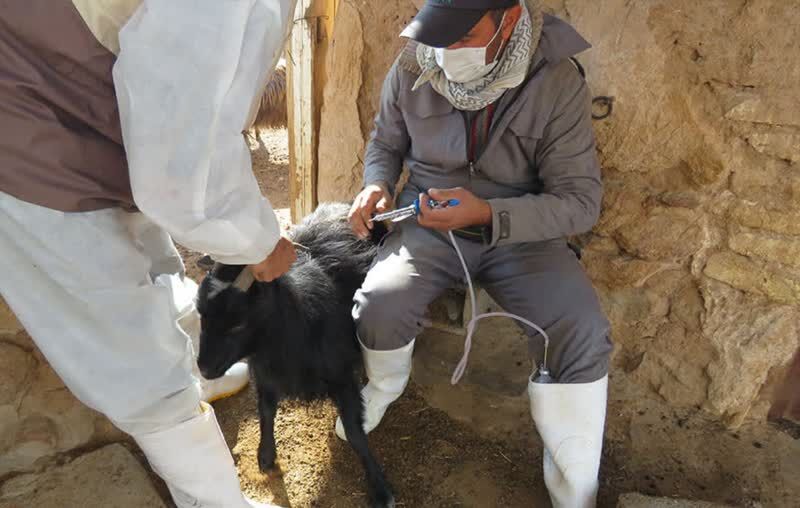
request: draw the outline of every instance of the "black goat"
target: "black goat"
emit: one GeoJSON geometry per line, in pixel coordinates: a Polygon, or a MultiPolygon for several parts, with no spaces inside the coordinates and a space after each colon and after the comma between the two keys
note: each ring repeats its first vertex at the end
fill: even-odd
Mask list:
{"type": "Polygon", "coordinates": [[[365,468],[371,507],[394,507],[391,489],[380,466],[370,451],[363,427],[363,404],[356,375],[362,361],[351,312],[353,295],[361,285],[377,251],[377,240],[386,230],[377,223],[372,239],[358,240],[346,220],[348,206],[344,204],[323,204],[290,232],[289,237],[298,244],[298,260],[286,274],[271,283],[255,282],[245,293],[231,283],[242,271],[242,266],[217,265],[201,284],[197,304],[202,320],[198,365],[204,377],[211,379],[221,376],[235,362],[247,358],[257,388],[261,433],[258,457],[261,470],[266,471],[274,466],[276,455],[274,424],[278,402],[286,397],[307,401],[331,397],[338,409],[349,441],[365,468]]]}

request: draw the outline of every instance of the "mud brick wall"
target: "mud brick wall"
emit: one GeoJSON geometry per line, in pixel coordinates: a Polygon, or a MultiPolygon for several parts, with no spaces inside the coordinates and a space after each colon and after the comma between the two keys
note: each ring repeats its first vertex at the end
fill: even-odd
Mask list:
{"type": "MultiPolygon", "coordinates": [[[[595,47],[580,56],[593,94],[615,98],[612,117],[595,123],[606,191],[603,215],[593,233],[583,238],[585,263],[611,319],[616,345],[613,367],[676,407],[700,407],[734,427],[748,418],[765,419],[800,342],[800,100],[800,4],[783,0],[655,0],[631,2],[624,0],[546,0],[547,9],[574,24],[595,47]]],[[[368,1],[342,0],[328,63],[319,150],[320,200],[338,200],[356,194],[361,184],[363,150],[370,131],[382,80],[403,42],[396,36],[417,10],[411,0],[368,1]]]]}

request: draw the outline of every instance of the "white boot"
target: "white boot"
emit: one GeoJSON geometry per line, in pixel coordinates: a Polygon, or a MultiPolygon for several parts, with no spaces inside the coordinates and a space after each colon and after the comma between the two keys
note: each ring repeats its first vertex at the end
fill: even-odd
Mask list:
{"type": "Polygon", "coordinates": [[[528,388],[532,417],[544,444],[544,478],[554,508],[593,508],[596,504],[596,497],[599,486],[598,475],[602,450],[607,398],[608,375],[595,382],[580,384],[540,384],[529,381],[528,388]]]}
{"type": "Polygon", "coordinates": [[[192,340],[195,361],[193,363],[193,374],[199,381],[202,400],[209,403],[234,395],[244,389],[249,381],[249,369],[246,362],[238,362],[231,366],[222,377],[211,380],[205,379],[200,372],[196,360],[199,350],[199,340],[201,329],[201,321],[193,303],[191,308],[183,313],[179,319],[179,324],[192,340]]]}
{"type": "Polygon", "coordinates": [[[191,419],[168,429],[146,434],[133,436],[147,457],[153,469],[166,483],[178,508],[228,508],[277,507],[269,504],[257,503],[246,498],[241,491],[236,468],[229,450],[217,423],[213,409],[210,405],[201,402],[202,412],[191,419]]]}
{"type": "MultiPolygon", "coordinates": [[[[156,284],[169,287],[178,317],[178,324],[191,339],[194,353],[195,360],[199,351],[199,340],[201,329],[201,321],[194,302],[198,288],[196,283],[190,279],[177,275],[163,274],[156,279],[156,284]]],[[[212,380],[205,379],[200,372],[194,360],[193,365],[193,375],[199,380],[202,400],[209,403],[236,394],[245,388],[249,381],[249,371],[246,362],[239,362],[233,365],[222,377],[212,380]]]]}
{"type": "MultiPolygon", "coordinates": [[[[413,339],[409,344],[399,349],[387,351],[379,351],[371,350],[361,344],[368,383],[361,393],[364,404],[364,433],[370,433],[381,421],[389,405],[401,396],[408,383],[412,366],[412,357],[415,341],[413,339]]],[[[346,440],[345,430],[340,417],[336,418],[335,432],[340,439],[346,440]]]]}
{"type": "Polygon", "coordinates": [[[249,369],[247,363],[243,362],[237,362],[227,370],[225,374],[221,377],[213,380],[206,380],[198,371],[194,374],[200,379],[201,399],[206,402],[210,403],[236,394],[243,390],[247,385],[249,381],[249,369]]]}

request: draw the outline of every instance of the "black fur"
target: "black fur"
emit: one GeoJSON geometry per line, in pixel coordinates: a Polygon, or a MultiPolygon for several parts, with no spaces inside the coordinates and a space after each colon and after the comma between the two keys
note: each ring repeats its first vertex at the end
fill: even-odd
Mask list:
{"type": "Polygon", "coordinates": [[[246,293],[230,287],[220,290],[220,281],[230,282],[240,273],[242,266],[222,266],[210,274],[201,285],[198,297],[198,307],[202,320],[198,365],[205,378],[212,379],[223,375],[232,364],[247,357],[258,394],[261,435],[258,457],[262,472],[272,468],[276,457],[274,423],[278,402],[286,397],[308,401],[329,397],[337,405],[349,441],[365,468],[371,507],[394,507],[391,489],[380,466],[369,449],[363,426],[363,404],[356,375],[362,362],[351,312],[353,295],[361,285],[377,251],[377,241],[386,232],[381,224],[377,224],[370,240],[358,240],[345,219],[349,206],[342,204],[323,204],[290,232],[290,238],[297,243],[298,260],[286,274],[272,283],[255,283],[246,293]]]}

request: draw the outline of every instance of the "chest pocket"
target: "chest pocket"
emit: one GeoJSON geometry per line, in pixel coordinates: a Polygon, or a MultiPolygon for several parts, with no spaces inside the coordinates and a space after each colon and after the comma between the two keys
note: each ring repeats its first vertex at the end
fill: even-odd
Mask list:
{"type": "Polygon", "coordinates": [[[537,150],[540,146],[543,137],[546,120],[540,115],[527,108],[525,108],[510,121],[506,135],[507,139],[527,162],[530,167],[535,167],[537,162],[536,158],[537,150]]]}
{"type": "Polygon", "coordinates": [[[536,155],[542,139],[547,119],[538,114],[531,108],[524,105],[511,120],[502,133],[494,134],[501,136],[500,139],[493,140],[481,160],[481,170],[494,181],[530,191],[536,187],[538,182],[537,159],[536,155]]]}
{"type": "Polygon", "coordinates": [[[447,100],[437,94],[428,86],[415,92],[409,92],[400,98],[400,106],[411,142],[410,155],[414,160],[449,171],[463,168],[466,163],[465,129],[462,116],[447,100]]]}

